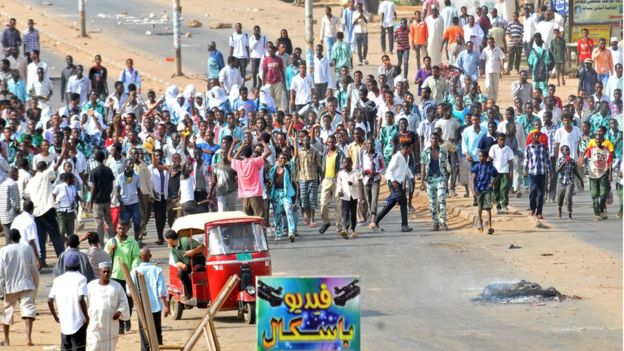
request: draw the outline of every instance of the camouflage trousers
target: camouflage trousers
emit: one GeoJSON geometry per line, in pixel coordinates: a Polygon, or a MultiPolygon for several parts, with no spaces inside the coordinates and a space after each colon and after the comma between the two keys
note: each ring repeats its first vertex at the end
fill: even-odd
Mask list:
{"type": "Polygon", "coordinates": [[[429,200],[429,207],[434,225],[437,224],[446,224],[446,208],[447,186],[446,177],[442,176],[436,177],[427,177],[426,180],[427,193],[429,200]]]}

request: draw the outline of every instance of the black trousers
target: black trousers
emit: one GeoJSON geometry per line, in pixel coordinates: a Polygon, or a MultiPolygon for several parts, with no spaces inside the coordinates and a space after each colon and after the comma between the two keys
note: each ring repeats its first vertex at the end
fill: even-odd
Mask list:
{"type": "MultiPolygon", "coordinates": [[[[200,202],[205,200],[208,199],[208,194],[206,190],[195,190],[194,194],[194,198],[195,202],[200,202]]],[[[208,212],[208,204],[206,203],[207,204],[198,205],[200,209],[199,213],[204,212],[208,212]]]]}
{"type": "Polygon", "coordinates": [[[163,234],[166,222],[167,222],[167,199],[162,199],[153,202],[154,215],[155,219],[155,223],[157,232],[158,240],[164,240],[163,234]]]}
{"type": "Polygon", "coordinates": [[[251,58],[251,71],[253,82],[253,87],[258,87],[259,89],[262,84],[261,85],[261,80],[259,77],[259,70],[260,66],[261,58],[251,58]]]}
{"type": "Polygon", "coordinates": [[[84,351],[86,346],[86,334],[87,326],[85,323],[76,333],[69,335],[61,334],[61,351],[84,351]]]}
{"type": "Polygon", "coordinates": [[[507,71],[511,71],[513,67],[514,69],[518,71],[520,66],[521,57],[523,49],[523,47],[521,46],[510,46],[509,49],[509,58],[508,62],[507,71]]]}
{"type": "Polygon", "coordinates": [[[52,208],[42,215],[34,218],[37,227],[38,237],[40,248],[40,257],[44,263],[46,259],[46,248],[47,234],[49,234],[51,240],[57,257],[64,251],[64,241],[61,236],[56,215],[56,210],[52,208]]]}
{"type": "Polygon", "coordinates": [[[243,79],[244,80],[246,76],[246,71],[248,62],[248,58],[236,58],[237,65],[239,69],[241,76],[243,79]]]}
{"type": "MultiPolygon", "coordinates": [[[[161,316],[162,312],[160,311],[158,312],[152,313],[156,330],[158,342],[159,346],[163,344],[162,331],[161,316]]],[[[144,329],[139,321],[140,338],[141,342],[141,351],[151,351],[144,329]]]]}
{"type": "Polygon", "coordinates": [[[387,214],[397,203],[400,205],[401,219],[401,225],[404,227],[408,225],[407,214],[407,203],[405,193],[402,185],[398,185],[397,189],[392,189],[392,193],[390,195],[386,200],[386,202],[382,210],[377,216],[376,220],[376,224],[379,224],[381,221],[387,214]]]}
{"type": "Polygon", "coordinates": [[[354,232],[357,224],[357,209],[358,199],[345,200],[343,198],[341,204],[341,209],[343,228],[346,230],[352,229],[350,230],[354,232]]]}
{"type": "Polygon", "coordinates": [[[185,297],[189,299],[192,298],[192,284],[190,275],[191,273],[190,267],[187,266],[187,270],[185,270],[179,269],[178,274],[178,276],[184,287],[184,293],[185,297]]]}

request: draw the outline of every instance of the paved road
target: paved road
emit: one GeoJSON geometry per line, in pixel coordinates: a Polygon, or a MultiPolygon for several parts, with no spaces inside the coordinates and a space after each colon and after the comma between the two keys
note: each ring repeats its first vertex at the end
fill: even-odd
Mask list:
{"type": "MultiPolygon", "coordinates": [[[[614,184],[613,187],[615,202],[608,210],[609,219],[602,221],[594,221],[593,209],[587,181],[585,181],[586,190],[578,193],[573,199],[573,223],[567,222],[567,215],[565,207],[562,221],[555,219],[557,212],[557,205],[554,203],[547,203],[544,207],[544,215],[549,224],[555,224],[558,230],[569,233],[573,237],[580,239],[596,247],[609,251],[622,257],[622,219],[616,217],[617,210],[619,205],[614,184]]],[[[523,211],[528,208],[528,199],[526,197],[519,199],[511,199],[511,204],[517,208],[523,211]]]]}
{"type": "MultiPolygon", "coordinates": [[[[165,64],[165,58],[174,57],[173,40],[171,20],[166,21],[161,18],[165,14],[171,18],[172,11],[171,6],[164,6],[153,1],[132,1],[102,0],[100,1],[89,1],[86,6],[88,31],[99,31],[116,35],[123,31],[123,40],[130,48],[141,51],[152,58],[165,64]],[[147,31],[152,32],[150,36],[145,35],[147,31]]],[[[217,43],[217,47],[226,55],[229,35],[232,29],[212,30],[207,27],[213,19],[204,17],[204,14],[186,14],[183,7],[181,26],[181,33],[191,32],[192,38],[182,38],[184,74],[206,74],[207,66],[207,43],[213,40],[217,43]],[[189,28],[185,22],[192,17],[204,22],[201,28],[189,28]]],[[[77,23],[78,19],[77,5],[76,1],[49,1],[54,5],[48,6],[42,6],[40,0],[19,0],[24,3],[36,8],[46,11],[46,16],[70,23],[77,23]]],[[[106,64],[106,53],[102,53],[104,66],[106,64]]],[[[112,77],[116,77],[119,72],[111,72],[112,77]]]]}

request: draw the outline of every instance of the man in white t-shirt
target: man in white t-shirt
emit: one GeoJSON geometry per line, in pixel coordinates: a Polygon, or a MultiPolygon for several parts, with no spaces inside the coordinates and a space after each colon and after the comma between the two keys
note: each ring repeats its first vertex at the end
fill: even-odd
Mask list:
{"type": "Polygon", "coordinates": [[[69,96],[72,92],[80,95],[80,107],[87,103],[88,99],[88,95],[91,89],[91,84],[89,79],[83,74],[84,70],[83,65],[78,65],[76,69],[76,75],[70,76],[67,83],[67,87],[65,93],[66,97],[66,101],[71,101],[69,96]]]}
{"type": "Polygon", "coordinates": [[[290,101],[290,111],[299,111],[307,104],[311,103],[312,99],[312,95],[315,89],[313,78],[306,73],[306,63],[302,60],[299,66],[299,74],[294,77],[291,82],[290,101]]]}
{"type": "Polygon", "coordinates": [[[39,244],[37,228],[33,215],[34,205],[32,201],[28,200],[24,200],[23,205],[23,211],[17,216],[15,218],[11,224],[11,229],[16,229],[20,232],[21,238],[20,243],[31,247],[36,258],[37,258],[37,262],[40,262],[39,254],[40,250],[40,244],[39,244]]]}
{"type": "Polygon", "coordinates": [[[497,144],[491,146],[488,155],[497,171],[498,175],[494,181],[493,187],[493,191],[496,204],[497,213],[508,213],[508,207],[509,199],[508,195],[512,184],[513,174],[513,164],[514,156],[513,152],[509,146],[505,145],[506,134],[502,133],[499,133],[496,138],[497,144]]]}
{"type": "Polygon", "coordinates": [[[245,80],[241,76],[240,70],[236,67],[236,63],[237,59],[231,55],[227,59],[227,64],[219,73],[219,82],[221,86],[226,92],[229,95],[231,90],[234,86],[242,87],[245,80]]]}
{"type": "Polygon", "coordinates": [[[241,23],[235,23],[235,32],[231,34],[229,38],[230,56],[234,56],[236,59],[236,63],[240,71],[241,77],[245,78],[246,74],[246,69],[250,53],[249,37],[247,33],[242,33],[242,27],[241,23]]]}
{"type": "Polygon", "coordinates": [[[484,48],[481,54],[482,67],[484,67],[485,79],[486,96],[497,102],[497,99],[500,82],[502,80],[503,60],[505,55],[501,49],[495,45],[495,39],[492,37],[488,37],[487,42],[488,46],[484,48]]]}
{"type": "Polygon", "coordinates": [[[267,40],[266,36],[262,35],[261,32],[260,26],[256,25],[253,29],[253,34],[249,38],[249,44],[252,76],[253,82],[253,87],[260,87],[261,83],[259,75],[260,64],[262,59],[267,53],[266,46],[267,40]]]}
{"type": "Polygon", "coordinates": [[[573,118],[572,114],[566,113],[562,114],[562,126],[556,130],[554,137],[555,145],[554,152],[557,157],[561,146],[565,145],[569,147],[570,151],[570,156],[573,160],[577,160],[579,156],[579,146],[582,135],[580,129],[572,124],[573,118]]]}
{"type": "Polygon", "coordinates": [[[386,34],[388,39],[389,45],[389,51],[391,55],[393,53],[394,37],[394,23],[397,16],[395,4],[391,1],[385,0],[379,4],[378,13],[380,17],[381,33],[381,45],[384,56],[386,53],[386,34]]]}
{"type": "Polygon", "coordinates": [[[83,347],[86,343],[86,332],[89,319],[85,297],[88,295],[87,286],[87,280],[79,271],[80,264],[79,253],[75,251],[68,251],[64,256],[64,263],[66,268],[66,272],[54,279],[52,287],[49,294],[48,306],[55,321],[60,324],[61,330],[61,348],[64,350],[71,350],[83,347]],[[55,301],[58,308],[58,315],[54,305],[55,301]]]}

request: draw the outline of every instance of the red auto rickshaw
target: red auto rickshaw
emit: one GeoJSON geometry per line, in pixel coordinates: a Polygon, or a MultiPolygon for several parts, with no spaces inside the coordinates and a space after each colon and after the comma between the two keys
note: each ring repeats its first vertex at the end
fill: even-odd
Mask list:
{"type": "MultiPolygon", "coordinates": [[[[251,324],[255,323],[255,307],[256,295],[255,276],[271,275],[272,270],[269,250],[264,228],[264,221],[262,217],[249,216],[240,211],[209,213],[188,215],[177,219],[171,228],[178,233],[180,237],[190,237],[206,246],[205,254],[205,267],[192,267],[191,278],[193,294],[197,301],[197,308],[207,308],[217,296],[231,275],[238,275],[240,279],[240,285],[234,289],[222,306],[220,311],[238,310],[238,316],[247,323],[251,324]]],[[[168,291],[171,314],[176,321],[182,317],[183,309],[195,307],[182,303],[183,285],[178,276],[178,269],[170,253],[169,264],[170,271],[168,291]]]]}

